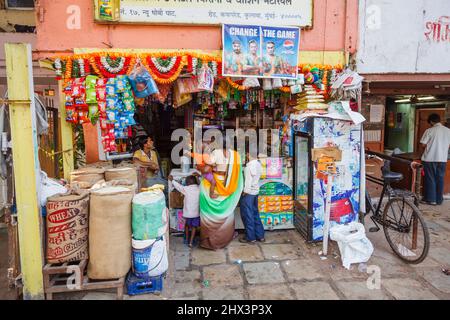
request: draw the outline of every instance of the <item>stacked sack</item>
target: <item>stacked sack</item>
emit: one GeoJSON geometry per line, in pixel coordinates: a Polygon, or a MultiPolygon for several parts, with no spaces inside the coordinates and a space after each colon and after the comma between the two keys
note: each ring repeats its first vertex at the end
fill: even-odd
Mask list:
{"type": "Polygon", "coordinates": [[[154,191],[143,192],[134,196],[132,206],[132,230],[133,234],[132,245],[133,256],[132,261],[132,269],[135,276],[139,278],[146,279],[161,276],[165,274],[168,268],[168,255],[166,233],[168,229],[168,218],[164,193],[160,190],[152,190],[154,191]]]}
{"type": "Polygon", "coordinates": [[[297,105],[295,107],[296,110],[308,110],[306,109],[313,110],[327,110],[329,106],[325,103],[325,99],[321,91],[317,92],[312,85],[305,85],[302,93],[298,95],[297,101],[297,105]]]}

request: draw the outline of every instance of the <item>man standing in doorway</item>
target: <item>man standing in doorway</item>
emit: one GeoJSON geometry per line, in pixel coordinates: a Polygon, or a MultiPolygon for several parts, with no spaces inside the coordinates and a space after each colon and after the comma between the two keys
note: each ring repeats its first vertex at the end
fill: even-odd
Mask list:
{"type": "Polygon", "coordinates": [[[257,158],[256,153],[248,152],[247,155],[248,162],[246,165],[244,172],[244,189],[241,200],[240,207],[241,216],[245,229],[245,237],[241,238],[239,241],[243,243],[256,243],[256,241],[265,242],[264,234],[265,232],[259,213],[258,207],[259,183],[260,178],[262,174],[262,166],[260,162],[257,158]]]}
{"type": "Polygon", "coordinates": [[[450,145],[450,130],[441,124],[441,120],[439,114],[431,114],[428,119],[428,122],[432,127],[426,130],[420,142],[425,149],[422,158],[425,174],[425,195],[423,201],[424,202],[431,205],[441,205],[443,202],[444,182],[446,170],[446,166],[448,159],[448,153],[450,145]]]}

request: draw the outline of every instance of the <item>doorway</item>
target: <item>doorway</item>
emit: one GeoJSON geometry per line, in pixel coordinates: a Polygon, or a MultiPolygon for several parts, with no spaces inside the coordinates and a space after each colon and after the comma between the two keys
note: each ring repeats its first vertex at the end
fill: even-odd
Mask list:
{"type": "Polygon", "coordinates": [[[437,106],[432,108],[420,109],[416,109],[416,113],[415,117],[416,121],[415,126],[416,130],[415,139],[415,147],[414,151],[417,152],[420,150],[420,141],[424,133],[427,129],[431,127],[428,122],[428,118],[430,115],[435,113],[439,115],[443,121],[445,118],[445,105],[440,105],[442,106],[437,106]]]}

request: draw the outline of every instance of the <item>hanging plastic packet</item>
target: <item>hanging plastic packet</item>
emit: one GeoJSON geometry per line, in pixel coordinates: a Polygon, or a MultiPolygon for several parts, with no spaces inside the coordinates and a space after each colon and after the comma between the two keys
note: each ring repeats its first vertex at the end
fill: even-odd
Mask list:
{"type": "Polygon", "coordinates": [[[121,75],[116,77],[115,88],[116,92],[119,93],[123,93],[126,89],[128,85],[128,77],[125,75],[121,75]]]}
{"type": "Polygon", "coordinates": [[[97,85],[97,80],[100,79],[96,76],[90,75],[86,77],[86,89],[91,88],[95,89],[97,85]]]}
{"type": "Polygon", "coordinates": [[[106,106],[107,110],[116,110],[117,108],[117,98],[115,97],[108,97],[106,100],[106,106]]]}
{"type": "Polygon", "coordinates": [[[127,88],[122,94],[123,99],[133,99],[133,94],[131,89],[127,88]]]}
{"type": "Polygon", "coordinates": [[[90,121],[88,117],[88,112],[84,111],[78,111],[78,123],[80,124],[89,123],[90,121]]]}
{"type": "Polygon", "coordinates": [[[94,120],[98,117],[99,111],[98,109],[98,105],[89,105],[89,119],[90,119],[92,123],[93,121],[91,120],[95,119],[94,120]]]}
{"type": "Polygon", "coordinates": [[[159,93],[158,88],[154,80],[150,74],[140,62],[139,60],[138,62],[129,76],[129,80],[134,93],[137,98],[144,98],[149,96],[153,94],[159,93]]]}
{"type": "Polygon", "coordinates": [[[67,122],[76,123],[78,122],[78,113],[76,112],[76,108],[72,105],[66,105],[66,120],[67,122]]]}
{"type": "Polygon", "coordinates": [[[108,113],[107,114],[108,122],[111,123],[116,123],[117,121],[117,115],[118,115],[116,110],[110,110],[106,112],[108,113]]]}
{"type": "Polygon", "coordinates": [[[260,84],[258,78],[254,77],[247,77],[243,82],[243,86],[247,87],[252,88],[260,87],[260,84]]]}
{"type": "Polygon", "coordinates": [[[198,88],[199,90],[203,90],[211,92],[213,92],[214,84],[214,78],[213,71],[212,71],[207,64],[203,64],[203,65],[199,72],[198,79],[198,88]]]}
{"type": "Polygon", "coordinates": [[[134,113],[135,108],[134,99],[124,99],[123,102],[124,106],[124,110],[127,111],[133,111],[134,113]]]}
{"type": "Polygon", "coordinates": [[[107,103],[103,101],[99,102],[98,103],[98,109],[100,113],[106,113],[107,109],[107,103]]]}

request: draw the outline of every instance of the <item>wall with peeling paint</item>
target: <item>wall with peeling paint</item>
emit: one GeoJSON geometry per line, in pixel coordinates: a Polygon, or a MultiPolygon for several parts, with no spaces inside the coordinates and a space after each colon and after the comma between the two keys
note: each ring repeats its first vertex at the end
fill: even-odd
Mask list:
{"type": "Polygon", "coordinates": [[[450,0],[444,0],[360,0],[360,43],[357,56],[357,62],[358,72],[367,74],[374,73],[450,73],[450,0]]]}

